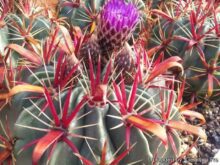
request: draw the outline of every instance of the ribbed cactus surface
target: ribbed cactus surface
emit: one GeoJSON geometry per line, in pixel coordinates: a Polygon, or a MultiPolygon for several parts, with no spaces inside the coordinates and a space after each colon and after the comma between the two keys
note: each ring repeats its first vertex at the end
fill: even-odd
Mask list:
{"type": "Polygon", "coordinates": [[[154,48],[156,49],[157,54],[164,53],[166,58],[175,55],[180,56],[183,60],[183,64],[185,71],[185,75],[187,82],[185,95],[189,98],[202,100],[200,99],[219,100],[219,78],[218,74],[219,70],[218,64],[220,51],[219,24],[219,8],[212,8],[212,2],[205,2],[195,1],[188,4],[182,1],[178,3],[170,2],[170,4],[165,3],[165,7],[163,11],[159,11],[158,9],[154,9],[153,12],[158,18],[158,23],[153,29],[149,44],[149,49],[154,48]],[[170,9],[174,11],[174,13],[169,13],[170,9]],[[192,8],[189,8],[191,4],[192,8]]]}
{"type": "MultiPolygon", "coordinates": [[[[2,77],[0,84],[0,164],[15,164],[22,165],[37,164],[92,165],[98,164],[102,165],[147,164],[169,164],[179,161],[182,157],[180,132],[185,131],[199,138],[206,139],[206,133],[197,125],[191,125],[187,121],[197,118],[200,124],[204,124],[205,120],[203,116],[186,108],[197,104],[182,104],[182,99],[185,81],[181,84],[174,79],[178,76],[172,73],[176,70],[183,75],[184,69],[186,75],[194,75],[193,71],[186,69],[181,65],[182,61],[186,62],[190,58],[197,59],[196,64],[203,66],[207,60],[208,72],[211,76],[217,68],[217,50],[208,46],[219,43],[212,39],[212,35],[205,36],[204,45],[201,49],[211,56],[204,57],[200,55],[186,56],[195,45],[200,45],[201,42],[178,45],[184,42],[177,34],[193,29],[192,22],[188,21],[186,25],[181,26],[188,15],[170,23],[160,18],[161,24],[155,24],[152,34],[148,34],[151,30],[146,27],[152,27],[149,22],[155,22],[155,16],[150,17],[152,13],[161,13],[156,9],[152,9],[147,1],[137,0],[79,0],[73,1],[61,0],[53,10],[46,4],[33,1],[15,1],[0,0],[1,14],[0,23],[4,22],[4,26],[0,26],[0,56],[0,69],[2,77]],[[183,51],[183,56],[177,57],[178,53],[168,58],[169,53],[166,49],[167,45],[183,51]],[[157,34],[161,35],[161,31],[164,31],[165,38],[170,35],[175,39],[164,41],[160,44],[157,40],[161,41],[157,34]],[[191,48],[185,50],[186,45],[191,48]],[[212,58],[212,51],[216,58],[212,58]],[[153,38],[145,38],[149,35],[153,38]]],[[[162,2],[156,7],[161,7],[161,11],[166,8],[162,2]]],[[[212,28],[214,20],[210,20],[212,28]]]]}

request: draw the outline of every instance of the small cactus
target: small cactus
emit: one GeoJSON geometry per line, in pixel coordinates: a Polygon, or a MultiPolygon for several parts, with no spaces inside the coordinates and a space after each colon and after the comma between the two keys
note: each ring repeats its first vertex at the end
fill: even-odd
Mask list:
{"type": "Polygon", "coordinates": [[[78,57],[80,59],[82,59],[88,69],[89,67],[89,56],[91,56],[93,63],[96,66],[98,63],[98,59],[101,54],[101,50],[99,45],[98,42],[96,35],[92,35],[89,39],[88,41],[84,42],[81,46],[78,57]]]}
{"type": "Polygon", "coordinates": [[[136,63],[137,63],[134,51],[131,48],[128,43],[125,43],[124,47],[116,56],[114,62],[115,68],[117,68],[116,71],[117,74],[122,74],[125,80],[125,83],[128,84],[132,84],[134,75],[136,71],[136,63]]]}

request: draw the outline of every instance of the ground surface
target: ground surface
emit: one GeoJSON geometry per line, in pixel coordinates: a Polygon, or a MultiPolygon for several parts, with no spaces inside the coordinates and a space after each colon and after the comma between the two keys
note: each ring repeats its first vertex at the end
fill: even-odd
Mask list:
{"type": "MultiPolygon", "coordinates": [[[[182,162],[183,164],[188,165],[208,165],[209,162],[215,162],[219,164],[220,165],[220,162],[216,162],[217,160],[212,158],[216,155],[215,154],[220,150],[220,103],[216,102],[212,102],[204,104],[203,104],[197,107],[195,110],[203,114],[206,120],[206,124],[202,126],[206,131],[207,136],[208,138],[206,143],[202,142],[204,141],[199,140],[198,145],[192,148],[191,152],[188,155],[182,162]]],[[[183,139],[185,143],[185,146],[188,147],[193,142],[194,138],[193,136],[184,136],[184,133],[183,135],[183,139]]],[[[196,124],[196,119],[193,124],[196,124]]]]}

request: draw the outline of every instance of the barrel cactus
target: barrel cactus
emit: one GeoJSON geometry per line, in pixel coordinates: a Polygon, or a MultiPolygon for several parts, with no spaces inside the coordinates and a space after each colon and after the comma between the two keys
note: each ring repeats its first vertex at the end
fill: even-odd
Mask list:
{"type": "Polygon", "coordinates": [[[134,31],[142,20],[143,12],[139,10],[138,5],[140,1],[126,0],[90,1],[62,1],[58,6],[58,13],[62,12],[64,7],[71,7],[73,11],[71,15],[60,14],[67,17],[67,22],[61,17],[51,17],[44,15],[51,25],[47,35],[42,31],[38,33],[44,37],[30,42],[18,43],[11,43],[3,50],[6,55],[4,66],[9,73],[5,77],[9,82],[5,91],[0,94],[0,101],[7,101],[1,106],[0,117],[0,162],[4,164],[65,164],[89,165],[98,164],[168,164],[176,162],[182,157],[180,131],[185,131],[206,140],[206,133],[198,126],[189,124],[184,118],[198,118],[202,125],[205,121],[202,115],[198,115],[196,112],[192,113],[181,104],[184,86],[184,82],[178,89],[178,93],[175,89],[176,83],[174,75],[168,74],[170,69],[176,68],[182,72],[181,58],[176,56],[163,60],[160,56],[156,61],[151,57],[137,36],[141,31],[134,31]],[[96,21],[87,27],[76,18],[75,26],[65,26],[71,19],[72,23],[79,10],[90,11],[91,4],[96,4],[93,9],[98,7],[96,21]],[[14,65],[10,62],[16,51],[20,63],[14,65]]]}
{"type": "Polygon", "coordinates": [[[219,93],[219,75],[218,77],[219,68],[218,64],[220,51],[219,26],[219,12],[217,7],[213,7],[215,2],[196,1],[188,2],[181,1],[177,2],[171,2],[165,5],[163,11],[157,9],[153,9],[152,12],[158,19],[158,24],[154,28],[151,37],[148,49],[156,49],[159,55],[162,51],[166,58],[171,56],[176,55],[180,56],[183,60],[183,65],[185,69],[185,75],[187,82],[185,95],[193,100],[197,99],[214,100],[218,99],[219,93]],[[172,9],[173,13],[168,12],[172,9]]]}

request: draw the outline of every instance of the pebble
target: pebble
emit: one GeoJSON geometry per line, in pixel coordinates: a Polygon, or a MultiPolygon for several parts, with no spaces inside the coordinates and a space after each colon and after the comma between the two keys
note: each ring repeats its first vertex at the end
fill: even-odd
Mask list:
{"type": "Polygon", "coordinates": [[[218,150],[217,153],[216,153],[214,158],[213,161],[210,162],[209,165],[219,165],[220,159],[220,150],[218,150]]]}
{"type": "Polygon", "coordinates": [[[209,143],[205,143],[204,146],[208,148],[211,148],[211,144],[209,143]]]}
{"type": "Polygon", "coordinates": [[[196,157],[197,157],[198,150],[194,147],[191,149],[191,153],[196,157]]]}
{"type": "Polygon", "coordinates": [[[216,126],[219,126],[220,125],[219,121],[216,121],[214,122],[216,126]]]}
{"type": "Polygon", "coordinates": [[[213,138],[214,139],[214,143],[219,144],[220,144],[220,136],[215,135],[213,138]]]}
{"type": "Polygon", "coordinates": [[[218,148],[217,150],[216,148],[211,151],[215,154],[218,152],[218,148]]]}

